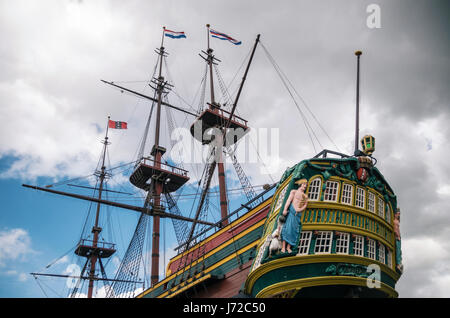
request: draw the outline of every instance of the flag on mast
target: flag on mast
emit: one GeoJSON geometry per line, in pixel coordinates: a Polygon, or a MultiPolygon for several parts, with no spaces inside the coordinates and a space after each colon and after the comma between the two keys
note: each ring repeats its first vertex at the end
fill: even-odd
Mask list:
{"type": "Polygon", "coordinates": [[[164,29],[164,35],[171,38],[177,39],[182,38],[186,38],[186,36],[184,32],[177,32],[166,29],[164,29]]]}
{"type": "Polygon", "coordinates": [[[233,38],[226,34],[216,31],[212,29],[210,29],[210,32],[211,36],[217,38],[221,40],[227,40],[234,44],[235,45],[240,45],[241,43],[241,41],[239,41],[233,38]]]}
{"type": "Polygon", "coordinates": [[[108,125],[109,128],[118,129],[127,129],[127,124],[126,122],[116,121],[109,120],[108,125]]]}

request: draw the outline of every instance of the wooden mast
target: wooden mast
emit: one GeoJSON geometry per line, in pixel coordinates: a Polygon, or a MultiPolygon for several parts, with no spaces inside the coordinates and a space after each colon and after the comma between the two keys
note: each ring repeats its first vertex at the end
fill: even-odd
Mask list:
{"type": "MultiPolygon", "coordinates": [[[[102,164],[100,173],[99,177],[100,181],[98,192],[98,199],[101,200],[102,198],[102,193],[104,181],[106,176],[105,169],[106,169],[105,164],[106,151],[108,143],[108,135],[109,123],[110,117],[108,116],[105,138],[103,142],[104,145],[102,155],[102,164]]],[[[94,252],[90,257],[89,285],[88,286],[88,298],[92,298],[94,286],[95,276],[95,269],[98,256],[94,252]]],[[[102,230],[102,228],[98,226],[99,220],[100,208],[101,204],[98,201],[97,205],[95,221],[94,225],[92,229],[93,237],[93,242],[92,246],[94,250],[97,248],[98,238],[99,238],[99,234],[102,230]]]]}
{"type": "MultiPolygon", "coordinates": [[[[254,56],[255,51],[260,39],[260,34],[258,34],[247,66],[239,88],[239,90],[233,105],[231,113],[230,112],[227,120],[225,118],[226,124],[221,126],[221,132],[220,136],[222,143],[223,148],[223,142],[226,138],[226,133],[231,124],[238,101],[249,70],[251,64],[254,56]]],[[[208,177],[206,184],[202,192],[200,200],[194,219],[197,220],[200,214],[211,179],[213,173],[217,162],[217,154],[214,159],[209,168],[208,177]]],[[[197,222],[193,222],[190,232],[186,241],[184,244],[187,250],[192,239],[194,232],[195,227],[197,222]]],[[[221,225],[223,226],[228,224],[227,214],[224,216],[222,215],[222,221],[221,225]]],[[[219,182],[222,177],[223,182],[225,182],[225,173],[221,176],[219,173],[219,182]]],[[[208,47],[209,45],[209,33],[208,35],[208,47]]],[[[209,32],[209,24],[207,24],[208,30],[209,32]]],[[[209,60],[204,58],[207,62],[209,60]]],[[[222,196],[221,198],[221,204],[222,202],[222,196]]],[[[193,136],[195,137],[195,133],[193,136]]],[[[226,196],[226,190],[225,193],[226,196]]]]}
{"type": "MultiPolygon", "coordinates": [[[[160,169],[161,167],[161,158],[165,151],[165,149],[159,146],[160,130],[160,125],[161,109],[162,95],[164,88],[164,78],[162,75],[162,62],[164,54],[164,47],[163,45],[165,33],[165,27],[163,27],[161,46],[159,50],[160,59],[159,64],[159,74],[157,83],[157,112],[156,117],[155,140],[154,146],[152,150],[152,154],[154,157],[155,168],[160,169]]],[[[155,285],[159,279],[159,254],[160,232],[160,216],[153,216],[152,250],[151,261],[151,286],[155,285]]],[[[161,206],[160,198],[163,185],[161,181],[152,178],[152,184],[151,189],[153,197],[153,206],[157,207],[161,206]]]]}
{"type": "MultiPolygon", "coordinates": [[[[225,227],[228,223],[227,214],[228,216],[228,202],[226,188],[226,181],[224,163],[223,157],[224,131],[224,127],[219,127],[221,132],[221,133],[216,136],[215,155],[215,161],[217,164],[219,186],[220,202],[220,208],[222,223],[225,227]]],[[[213,49],[210,48],[210,24],[207,24],[207,44],[208,42],[207,53],[208,54],[207,63],[209,64],[210,78],[210,82],[211,100],[210,107],[213,111],[218,112],[219,105],[215,101],[214,89],[213,74],[213,64],[214,56],[212,55],[213,49]]]]}

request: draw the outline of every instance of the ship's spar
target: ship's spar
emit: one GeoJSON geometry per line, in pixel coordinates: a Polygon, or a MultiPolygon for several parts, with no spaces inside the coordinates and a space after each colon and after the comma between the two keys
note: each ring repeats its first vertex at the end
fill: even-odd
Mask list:
{"type": "MultiPolygon", "coordinates": [[[[153,220],[151,282],[153,286],[158,281],[159,273],[159,217],[165,217],[192,223],[188,237],[180,247],[188,248],[194,234],[195,226],[199,224],[208,225],[214,227],[222,227],[228,223],[228,211],[225,181],[225,174],[222,156],[223,148],[230,146],[225,144],[228,129],[233,126],[234,121],[243,119],[234,115],[260,36],[258,35],[254,44],[249,61],[230,112],[222,110],[219,113],[220,104],[216,103],[214,95],[213,68],[214,61],[220,61],[212,55],[213,50],[209,47],[209,25],[207,25],[208,39],[208,47],[205,60],[208,64],[210,72],[211,102],[209,111],[220,117],[220,124],[215,127],[220,129],[220,144],[216,144],[214,151],[215,155],[213,160],[207,167],[208,172],[194,219],[180,215],[166,212],[160,203],[160,197],[163,191],[167,191],[168,183],[172,182],[172,176],[179,177],[178,173],[163,170],[169,165],[161,166],[161,158],[166,149],[159,145],[161,106],[168,107],[203,120],[202,115],[197,114],[163,101],[162,96],[166,88],[172,86],[164,80],[162,73],[162,62],[165,55],[164,40],[164,29],[160,49],[156,50],[159,57],[159,76],[152,82],[156,84],[155,90],[157,95],[157,99],[107,81],[100,80],[107,84],[119,88],[122,92],[125,91],[157,103],[157,108],[155,134],[155,142],[151,153],[154,158],[150,171],[153,172],[162,170],[166,172],[165,178],[148,178],[142,182],[131,176],[130,181],[136,186],[148,191],[144,207],[140,207],[102,199],[103,185],[106,175],[104,163],[108,138],[106,133],[102,158],[102,167],[99,175],[100,185],[98,191],[98,198],[91,197],[29,185],[23,184],[24,187],[89,201],[97,203],[97,207],[95,223],[93,228],[94,238],[91,246],[95,249],[102,249],[97,247],[99,234],[101,229],[98,225],[98,220],[101,204],[112,206],[135,211],[152,216],[153,220]],[[218,169],[220,199],[221,221],[214,223],[201,220],[200,215],[216,165],[218,169]],[[147,179],[151,179],[150,184],[146,183],[147,179]]],[[[138,283],[132,280],[120,279],[114,279],[100,278],[95,275],[95,265],[98,260],[104,275],[104,269],[100,257],[81,255],[89,257],[80,276],[32,273],[35,275],[40,275],[60,277],[71,277],[89,280],[88,298],[92,297],[94,281],[100,280],[124,283],[138,283]],[[90,260],[89,276],[83,276],[87,265],[90,260]]],[[[184,177],[171,187],[176,189],[189,179],[182,173],[184,177]]],[[[143,172],[139,168],[148,168],[144,161],[137,166],[134,174],[143,172]]]]}

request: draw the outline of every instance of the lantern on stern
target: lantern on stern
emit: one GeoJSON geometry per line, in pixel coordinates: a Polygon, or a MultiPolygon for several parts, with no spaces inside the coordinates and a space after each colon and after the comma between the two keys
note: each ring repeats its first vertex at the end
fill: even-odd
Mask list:
{"type": "Polygon", "coordinates": [[[371,156],[372,154],[375,150],[375,139],[374,137],[370,135],[365,135],[361,140],[362,149],[365,155],[371,156]]]}

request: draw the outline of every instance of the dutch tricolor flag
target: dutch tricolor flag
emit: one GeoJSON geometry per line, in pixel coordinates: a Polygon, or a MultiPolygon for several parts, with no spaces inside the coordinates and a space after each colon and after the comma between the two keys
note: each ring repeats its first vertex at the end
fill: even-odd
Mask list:
{"type": "Polygon", "coordinates": [[[176,39],[182,38],[186,38],[185,33],[183,32],[177,32],[166,29],[164,31],[165,36],[176,39]]]}
{"type": "Polygon", "coordinates": [[[210,33],[212,37],[217,38],[223,40],[227,40],[234,44],[235,45],[240,45],[241,43],[241,41],[238,41],[227,35],[223,33],[210,29],[210,33]]]}

